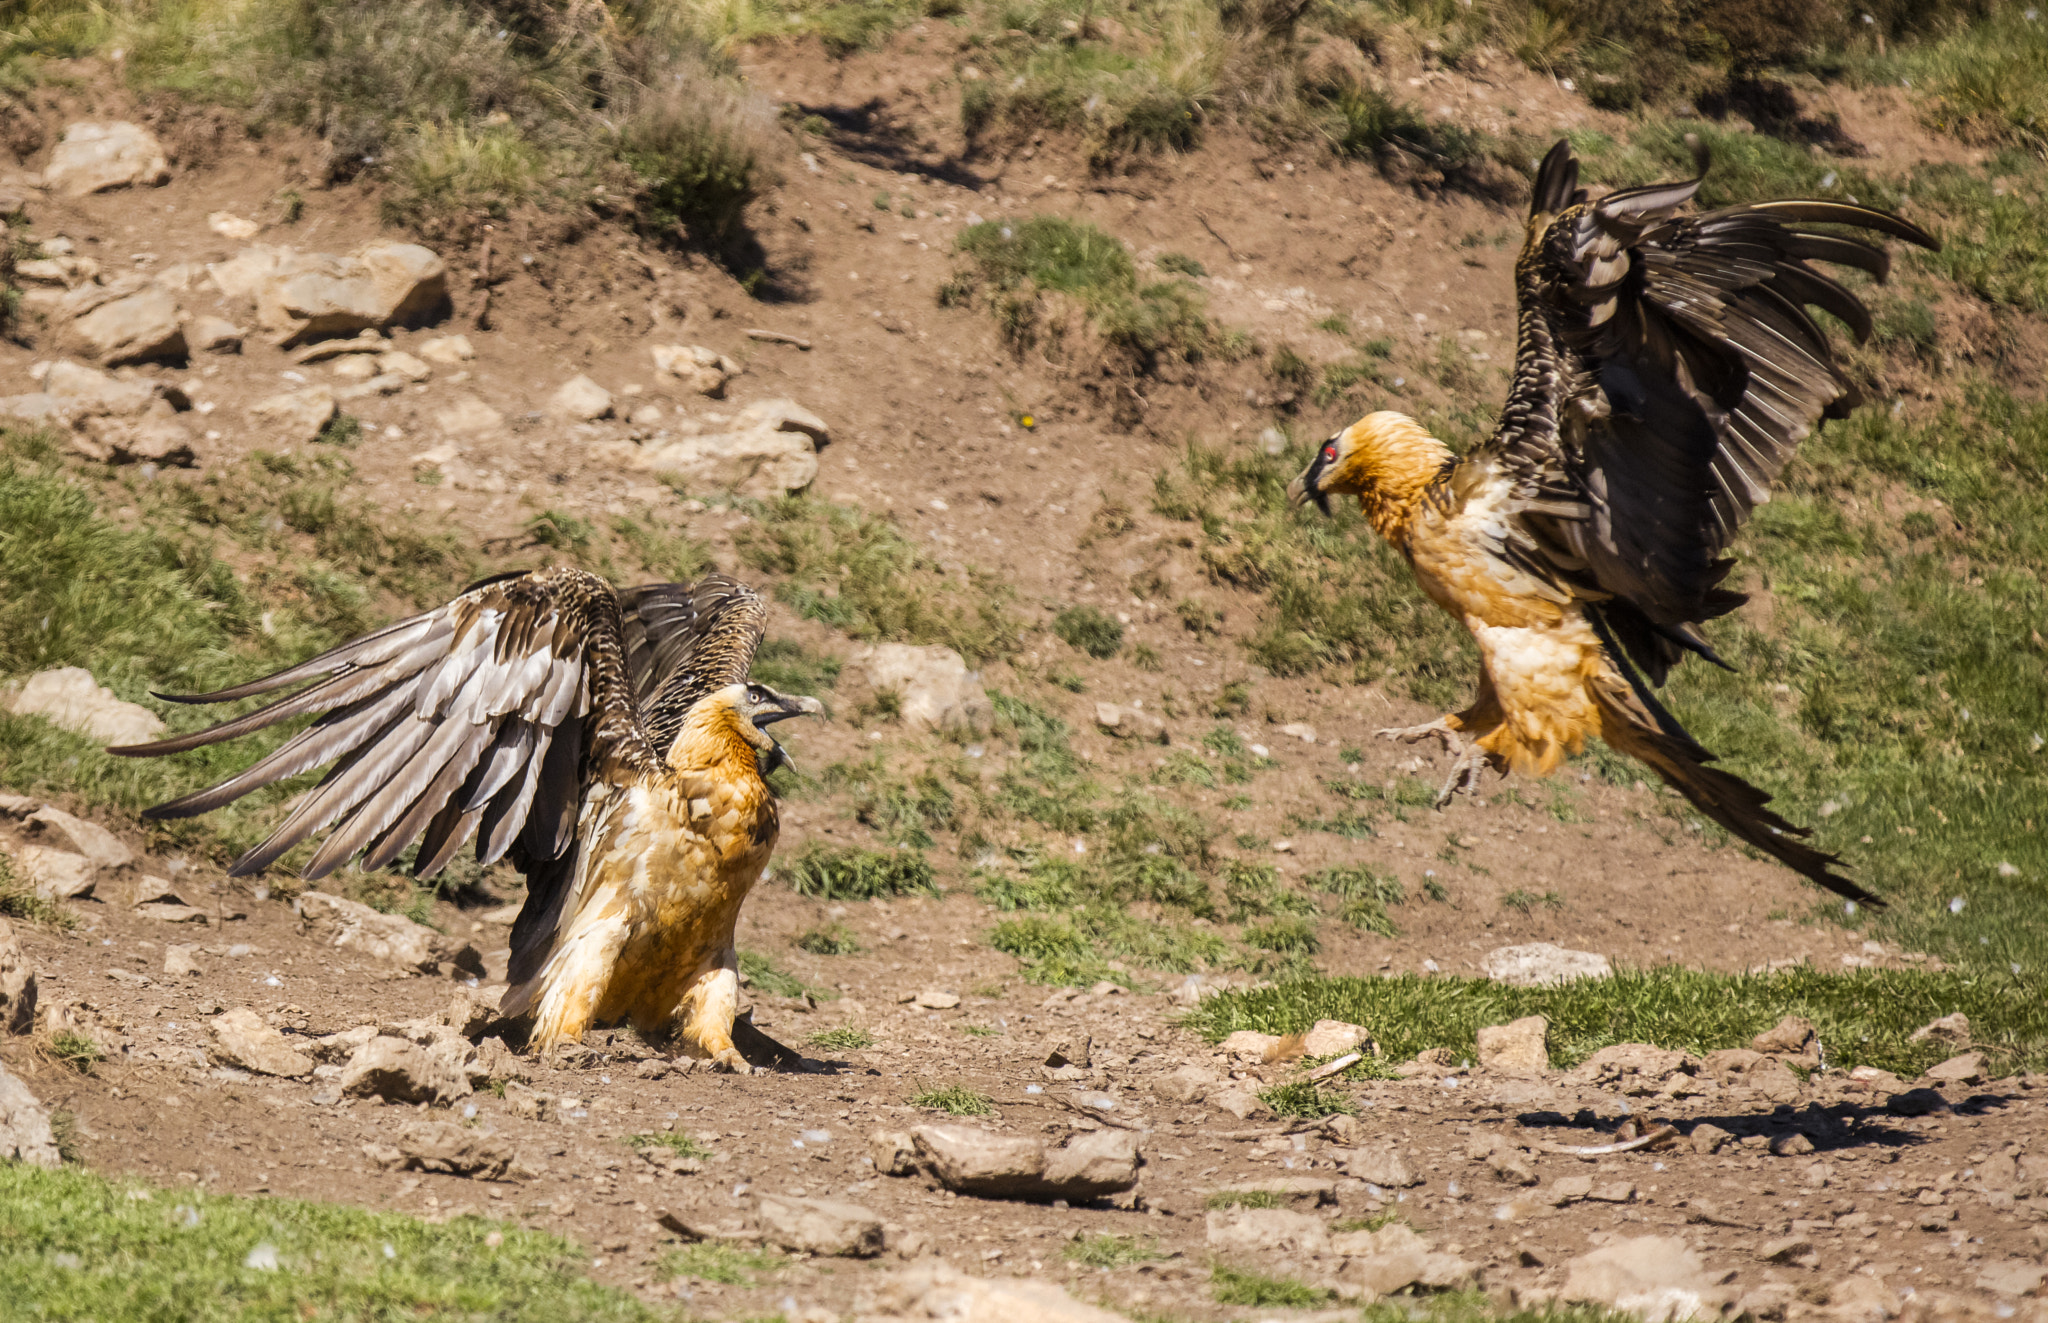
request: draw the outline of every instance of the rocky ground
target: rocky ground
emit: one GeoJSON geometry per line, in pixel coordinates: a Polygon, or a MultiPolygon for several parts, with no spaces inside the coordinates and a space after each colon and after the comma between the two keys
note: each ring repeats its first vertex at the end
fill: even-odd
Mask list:
{"type": "MultiPolygon", "coordinates": [[[[545,1061],[514,1051],[492,1016],[516,894],[433,909],[431,929],[340,897],[226,880],[217,861],[179,856],[122,817],[44,795],[0,797],[0,848],[77,927],[16,923],[0,940],[0,1060],[35,1103],[0,1082],[0,1130],[25,1157],[56,1155],[168,1185],[530,1221],[588,1245],[597,1277],[704,1317],[878,1315],[1091,1318],[1090,1305],[1164,1319],[1307,1317],[1386,1294],[1477,1286],[1503,1305],[1590,1299],[1648,1315],[1842,1319],[2042,1316],[2048,1200],[2042,1077],[1988,1079],[1956,1026],[1957,1058],[1924,1081],[1829,1069],[1800,1025],[1704,1060],[1628,1044],[1555,1072],[1536,1024],[1488,1036],[1478,1062],[1393,1062],[1402,1078],[1339,1085],[1354,1114],[1291,1122],[1255,1098],[1334,1053],[1371,1051],[1375,1026],[1323,1025],[1314,1044],[1239,1036],[1214,1046],[1177,1024],[1187,1008],[1244,973],[1051,989],[984,945],[991,912],[967,893],[835,905],[764,884],[739,937],[818,990],[789,998],[752,990],[754,1024],[802,1053],[802,1066],[738,1078],[691,1070],[619,1031],[545,1061]],[[673,1271],[679,1247],[767,1244],[785,1255],[738,1274],[673,1271]],[[1227,1290],[1232,1271],[1298,1281],[1302,1313],[1227,1290]],[[827,958],[794,947],[798,933],[837,922],[865,949],[827,958]]],[[[763,208],[762,235],[803,297],[755,304],[727,274],[614,232],[570,236],[523,217],[458,250],[423,246],[383,225],[370,190],[315,192],[287,214],[291,153],[228,135],[190,165],[84,76],[44,106],[66,141],[11,188],[42,256],[22,265],[33,343],[0,345],[0,413],[56,429],[88,475],[185,482],[262,452],[307,455],[344,441],[359,491],[390,519],[452,528],[505,564],[534,557],[526,529],[538,510],[655,517],[729,564],[747,514],[655,479],[761,496],[798,489],[892,513],[948,566],[987,569],[1030,603],[1091,603],[1117,614],[1163,665],[1084,661],[1043,634],[955,697],[986,706],[982,686],[1047,694],[1077,728],[1076,752],[1105,772],[1142,774],[1214,721],[1160,714],[1238,680],[1247,698],[1234,729],[1263,763],[1242,805],[1190,801],[1287,873],[1361,861],[1451,898],[1403,910],[1398,937],[1330,930],[1320,960],[1331,972],[1495,973],[1499,948],[1547,941],[1623,964],[1891,966],[1927,962],[1806,916],[1811,902],[1784,872],[1672,831],[1649,791],[1573,781],[1571,813],[1500,795],[1355,840],[1283,826],[1329,777],[1436,784],[1441,760],[1369,736],[1427,714],[1395,693],[1276,678],[1233,662],[1229,638],[1188,633],[1171,605],[1200,569],[1151,514],[1106,547],[1084,537],[1105,504],[1142,497],[1189,433],[1249,446],[1274,416],[1268,383],[1224,365],[1198,381],[1153,383],[1135,430],[1071,370],[1003,348],[984,312],[934,306],[962,224],[1027,208],[1075,212],[1128,232],[1146,261],[1171,248],[1198,253],[1215,314],[1256,334],[1311,345],[1333,309],[1404,339],[1452,331],[1471,347],[1506,344],[1511,251],[1457,238],[1513,226],[1509,211],[1468,197],[1423,202],[1368,171],[1248,147],[1167,163],[1111,189],[1050,149],[981,173],[848,141],[814,144],[763,208]],[[1087,666],[1086,698],[1045,684],[1052,663],[1087,666]]],[[[840,718],[789,738],[800,761],[932,757],[960,740],[862,715],[859,687],[884,688],[889,659],[785,613],[776,630],[852,660],[840,718]]],[[[102,693],[83,673],[30,679],[8,702],[113,743],[148,737],[155,714],[102,693]]],[[[1442,90],[1464,107],[1510,97],[1562,126],[1604,122],[1530,75],[1442,90]]],[[[789,806],[782,848],[876,838],[829,796],[789,806]]],[[[845,98],[846,66],[793,61],[755,76],[799,105],[845,98]]],[[[1850,107],[1868,142],[1911,150],[1896,107],[1850,107]]],[[[1238,630],[1257,595],[1210,588],[1238,630]]],[[[991,777],[1014,749],[973,745],[991,777]]]]}

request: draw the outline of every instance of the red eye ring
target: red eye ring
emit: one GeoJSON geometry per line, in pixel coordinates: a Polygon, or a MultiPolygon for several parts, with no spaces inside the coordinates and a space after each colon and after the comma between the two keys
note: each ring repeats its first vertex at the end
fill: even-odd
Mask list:
{"type": "Polygon", "coordinates": [[[1330,443],[1325,445],[1322,452],[1323,459],[1327,461],[1334,460],[1336,456],[1336,451],[1334,443],[1330,443]]]}

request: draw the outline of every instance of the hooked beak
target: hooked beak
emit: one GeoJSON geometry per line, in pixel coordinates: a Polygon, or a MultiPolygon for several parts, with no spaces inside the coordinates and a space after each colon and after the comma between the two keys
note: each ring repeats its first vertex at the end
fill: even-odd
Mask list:
{"type": "Polygon", "coordinates": [[[825,707],[816,697],[797,695],[783,695],[776,692],[773,703],[756,711],[752,721],[757,728],[794,717],[823,714],[825,707]]]}
{"type": "Polygon", "coordinates": [[[1331,513],[1328,497],[1320,488],[1319,483],[1324,464],[1323,454],[1319,450],[1315,458],[1309,465],[1286,489],[1291,507],[1297,508],[1312,500],[1326,517],[1331,513]]]}

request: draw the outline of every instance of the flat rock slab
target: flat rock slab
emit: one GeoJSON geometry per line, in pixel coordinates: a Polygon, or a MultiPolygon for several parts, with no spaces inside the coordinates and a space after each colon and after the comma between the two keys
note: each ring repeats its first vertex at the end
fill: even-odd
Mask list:
{"type": "Polygon", "coordinates": [[[1487,979],[1512,986],[1540,986],[1589,978],[1606,978],[1612,974],[1611,962],[1604,955],[1580,951],[1540,942],[1498,948],[1488,953],[1481,965],[1487,979]]]}
{"type": "Polygon", "coordinates": [[[53,1169],[59,1166],[62,1160],[56,1144],[49,1114],[23,1081],[10,1073],[0,1063],[0,1161],[17,1161],[53,1169]]]}
{"type": "Polygon", "coordinates": [[[790,1250],[828,1256],[870,1258],[880,1253],[885,1242],[881,1218],[866,1208],[846,1202],[764,1194],[756,1202],[756,1217],[763,1238],[790,1250]]]}
{"type": "Polygon", "coordinates": [[[165,729],[164,722],[146,707],[121,700],[95,680],[89,671],[81,667],[64,667],[40,672],[30,677],[11,701],[11,710],[18,715],[35,715],[104,743],[117,746],[147,742],[156,739],[165,729]]]}
{"type": "Polygon", "coordinates": [[[1133,1188],[1137,1181],[1138,1139],[1133,1132],[1109,1129],[1078,1134],[1061,1147],[1051,1148],[1033,1136],[1008,1135],[963,1124],[916,1127],[910,1135],[920,1159],[946,1188],[982,1197],[1038,1200],[1095,1198],[1133,1188]]]}
{"type": "Polygon", "coordinates": [[[241,1006],[214,1018],[209,1024],[213,1040],[208,1054],[220,1063],[256,1073],[286,1078],[298,1078],[312,1074],[316,1062],[297,1051],[282,1033],[265,1023],[256,1011],[241,1006]]]}
{"type": "Polygon", "coordinates": [[[121,187],[158,185],[167,181],[170,173],[166,153],[157,138],[143,127],[127,121],[99,122],[86,121],[69,124],[42,173],[45,186],[72,198],[121,187]]]}

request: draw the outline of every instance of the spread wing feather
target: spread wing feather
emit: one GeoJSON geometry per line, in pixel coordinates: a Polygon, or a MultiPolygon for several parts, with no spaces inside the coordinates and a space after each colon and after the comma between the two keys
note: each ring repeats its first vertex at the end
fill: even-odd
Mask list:
{"type": "Polygon", "coordinates": [[[321,878],[361,852],[366,868],[385,868],[417,838],[422,842],[415,871],[430,877],[474,834],[480,861],[493,862],[518,844],[528,864],[562,857],[573,837],[586,779],[594,770],[613,778],[651,770],[659,761],[642,734],[626,665],[617,597],[603,580],[582,571],[559,568],[487,579],[436,610],[392,624],[292,667],[236,687],[176,701],[224,702],[263,695],[310,680],[308,688],[206,730],[112,752],[135,756],[162,756],[224,741],[303,715],[318,714],[315,722],[243,772],[148,811],[148,816],[170,819],[206,812],[252,791],[331,762],[333,766],[264,842],[235,862],[233,876],[257,873],[297,845],[331,828],[304,870],[307,879],[321,878]]]}
{"type": "Polygon", "coordinates": [[[1860,341],[1872,329],[1869,312],[1849,289],[1806,264],[1814,260],[1856,268],[1882,279],[1890,266],[1885,250],[1861,239],[1801,227],[1823,223],[1936,247],[1934,238],[1899,217],[1859,205],[1818,199],[1777,200],[1680,217],[1704,178],[1706,154],[1696,147],[1699,174],[1689,180],[1622,190],[1588,203],[1569,147],[1559,142],[1538,171],[1528,242],[1518,265],[1519,341],[1515,382],[1495,435],[1469,462],[1502,467],[1513,479],[1520,513],[1508,550],[1518,563],[1600,602],[1623,649],[1658,683],[1686,650],[1713,655],[1694,627],[1744,600],[1719,586],[1733,564],[1723,553],[1819,420],[1845,416],[1859,399],[1809,306],[1842,321],[1860,341]]]}
{"type": "Polygon", "coordinates": [[[751,588],[723,574],[710,574],[692,584],[658,584],[625,590],[620,594],[629,669],[650,741],[657,753],[666,754],[690,706],[707,693],[747,679],[766,626],[766,602],[751,588]]]}

